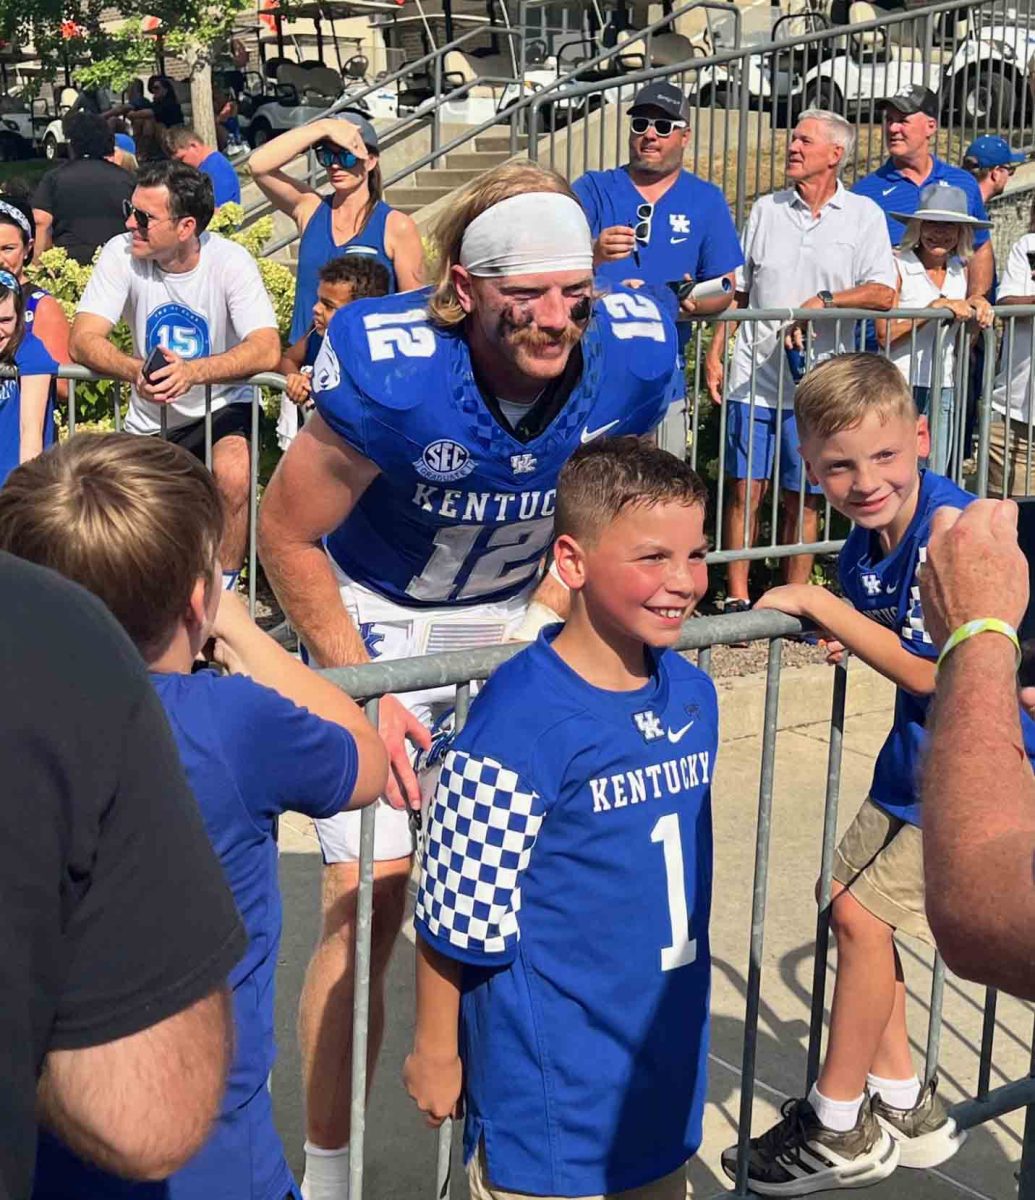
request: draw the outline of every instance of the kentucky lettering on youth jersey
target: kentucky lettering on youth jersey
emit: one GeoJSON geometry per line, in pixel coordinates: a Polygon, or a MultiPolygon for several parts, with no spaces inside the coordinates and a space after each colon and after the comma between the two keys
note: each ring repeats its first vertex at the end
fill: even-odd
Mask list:
{"type": "Polygon", "coordinates": [[[672,401],[682,396],[683,380],[677,369],[674,326],[651,298],[619,289],[597,303],[582,342],[583,373],[557,415],[539,435],[522,442],[490,413],[475,381],[466,338],[428,323],[425,291],[356,302],[335,314],[314,368],[312,393],[320,415],[339,436],[381,469],[344,523],[325,540],[330,554],[349,578],[406,607],[459,606],[509,599],[530,585],[552,536],[556,480],[562,464],[579,445],[601,435],[644,434],[655,427],[672,401]]]}
{"type": "Polygon", "coordinates": [[[439,952],[462,963],[461,1044],[466,1090],[465,1159],[484,1141],[489,1177],[502,1190],[543,1195],[597,1195],[636,1187],[674,1171],[700,1144],[708,1043],[709,921],[712,868],[710,794],[717,747],[718,714],[714,686],[708,677],[673,652],[655,653],[651,680],[638,691],[617,693],[594,688],[575,674],[552,650],[553,625],[534,644],[498,669],[472,706],[469,720],[446,755],[430,815],[414,922],[422,938],[439,952]]]}
{"type": "MultiPolygon", "coordinates": [[[[901,542],[888,556],[882,557],[877,535],[855,526],[839,555],[839,578],[844,595],[860,613],[897,632],[904,648],[919,657],[936,660],[939,653],[925,627],[920,598],[918,567],[924,560],[933,515],[938,506],[966,507],[976,498],[939,474],[923,471],[916,512],[901,542]]],[[[920,825],[919,774],[925,737],[924,727],[930,700],[897,688],[893,726],[877,758],[871,791],[873,801],[891,814],[914,825],[920,825]]],[[[1035,755],[1035,723],[1022,712],[1022,730],[1029,759],[1035,755]]]]}

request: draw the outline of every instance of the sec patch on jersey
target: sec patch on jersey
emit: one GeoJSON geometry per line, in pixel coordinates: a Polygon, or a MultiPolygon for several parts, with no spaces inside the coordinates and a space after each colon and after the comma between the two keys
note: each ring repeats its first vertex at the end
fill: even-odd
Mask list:
{"type": "Polygon", "coordinates": [[[476,464],[466,447],[456,441],[449,439],[439,439],[425,446],[420,458],[412,464],[419,475],[434,482],[453,482],[468,476],[475,468],[476,464]]]}

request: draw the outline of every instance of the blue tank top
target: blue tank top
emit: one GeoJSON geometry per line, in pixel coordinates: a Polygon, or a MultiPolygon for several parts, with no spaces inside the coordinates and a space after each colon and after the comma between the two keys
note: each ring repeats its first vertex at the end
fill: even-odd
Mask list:
{"type": "Polygon", "coordinates": [[[312,324],[312,310],[317,298],[319,269],[333,258],[350,254],[360,254],[372,257],[383,264],[389,272],[389,292],[396,292],[396,279],[393,264],[385,249],[385,230],[387,218],[393,210],[386,202],[379,201],[362,229],[346,243],[336,244],[333,239],[331,197],[327,196],[308,222],[300,240],[296,288],[290,335],[292,344],[305,334],[312,324]]]}
{"type": "Polygon", "coordinates": [[[23,295],[25,326],[30,329],[34,321],[37,308],[42,299],[52,295],[47,291],[29,284],[22,287],[23,295]]]}

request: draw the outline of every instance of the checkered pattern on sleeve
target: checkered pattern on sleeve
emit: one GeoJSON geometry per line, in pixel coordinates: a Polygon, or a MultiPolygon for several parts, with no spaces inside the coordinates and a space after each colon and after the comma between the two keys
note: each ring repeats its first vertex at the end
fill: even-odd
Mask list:
{"type": "Polygon", "coordinates": [[[542,798],[524,785],[517,774],[491,758],[479,758],[459,749],[447,752],[428,816],[427,834],[415,915],[433,937],[470,954],[499,955],[513,947],[519,937],[520,879],[528,864],[544,814],[542,798]]]}
{"type": "Polygon", "coordinates": [[[933,654],[934,649],[931,635],[926,631],[920,596],[919,575],[920,568],[926,560],[926,547],[921,547],[918,553],[917,568],[910,583],[904,618],[900,633],[902,640],[913,645],[915,651],[924,646],[933,654]]]}

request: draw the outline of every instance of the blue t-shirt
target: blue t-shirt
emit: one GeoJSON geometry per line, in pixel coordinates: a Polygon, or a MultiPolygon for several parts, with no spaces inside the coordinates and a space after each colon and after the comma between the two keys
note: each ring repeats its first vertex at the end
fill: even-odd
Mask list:
{"type": "Polygon", "coordinates": [[[444,760],[429,818],[414,922],[421,938],[438,952],[462,963],[460,1048],[465,1071],[465,1158],[484,1140],[489,1176],[500,1190],[554,1196],[609,1194],[642,1185],[677,1169],[700,1145],[708,1050],[709,924],[712,870],[710,795],[719,735],[715,687],[707,676],[673,652],[651,652],[652,678],[636,692],[609,692],[587,684],[558,657],[550,646],[560,627],[553,626],[493,674],[444,760]]]}
{"type": "Polygon", "coordinates": [[[685,386],[677,364],[674,325],[648,296],[619,288],[596,304],[569,370],[582,366],[557,412],[542,431],[524,442],[489,410],[478,385],[463,329],[445,330],[428,322],[427,290],[354,302],[333,315],[313,372],[313,398],[320,415],[337,435],[381,469],[342,525],[325,539],[328,551],[347,576],[390,600],[407,606],[440,608],[494,602],[516,596],[536,579],[540,560],[551,541],[557,478],[562,465],[580,444],[602,435],[643,434],[654,428],[685,386]]]}
{"type": "Polygon", "coordinates": [[[227,158],[215,149],[201,163],[199,169],[208,175],[212,182],[216,208],[227,203],[241,203],[241,192],[239,178],[233,166],[227,158]]]}
{"type": "MultiPolygon", "coordinates": [[[[963,189],[967,196],[969,215],[982,220],[989,220],[978,185],[972,174],[934,157],[930,175],[919,185],[904,177],[888,159],[874,172],[858,180],[852,190],[873,200],[885,213],[891,242],[894,248],[899,245],[905,232],[905,225],[888,214],[895,212],[912,214],[918,209],[921,190],[933,183],[944,182],[963,189]]],[[[975,228],[973,232],[975,249],[989,240],[989,230],[975,228]]]]}
{"type": "MultiPolygon", "coordinates": [[[[21,435],[20,379],[1,379],[0,384],[0,486],[20,461],[21,435]]],[[[27,329],[15,353],[14,362],[21,376],[55,375],[59,367],[41,342],[27,329]]],[[[53,410],[53,388],[51,388],[44,415],[43,430],[43,449],[53,444],[55,437],[53,410]]]]}
{"type": "MultiPolygon", "coordinates": [[[[274,821],[287,810],[318,818],[330,817],[346,806],[355,786],[359,760],[353,735],[249,679],[203,671],[192,675],[154,674],[152,679],[164,706],[211,841],[219,857],[249,938],[246,952],[229,977],[235,1013],[235,1050],[220,1118],[203,1150],[165,1183],[130,1185],[80,1162],[51,1138],[40,1145],[35,1200],[74,1196],[92,1197],[125,1196],[171,1200],[283,1200],[295,1188],[274,1123],[267,1081],[274,1062],[274,982],[282,920],[274,821]]],[[[160,831],[156,831],[156,853],[160,853],[160,831]]]]}
{"type": "MultiPolygon", "coordinates": [[[[636,254],[620,261],[603,263],[597,270],[598,277],[612,285],[627,279],[642,279],[658,297],[664,296],[666,282],[681,281],[686,273],[699,283],[733,272],[744,262],[742,249],[725,197],[719,188],[684,169],[654,207],[650,240],[640,245],[636,254]]],[[[617,225],[635,227],[637,207],[644,203],[625,166],[609,170],[587,172],[571,185],[583,205],[594,239],[605,229],[617,225]]],[[[684,323],[679,326],[681,346],[685,344],[692,328],[684,323]]]]}
{"type": "MultiPolygon", "coordinates": [[[[838,559],[839,580],[845,596],[860,613],[898,633],[902,646],[910,653],[934,661],[939,653],[925,627],[920,598],[918,569],[924,560],[932,516],[939,506],[965,507],[976,498],[946,478],[929,471],[923,471],[916,511],[900,543],[887,555],[883,557],[877,534],[855,526],[849,535],[838,559]]],[[[924,728],[930,700],[897,687],[893,726],[877,758],[870,796],[876,804],[894,816],[913,825],[921,825],[920,770],[926,736],[924,728]]],[[[1029,758],[1035,757],[1035,723],[1022,712],[1022,733],[1029,758]]]]}

